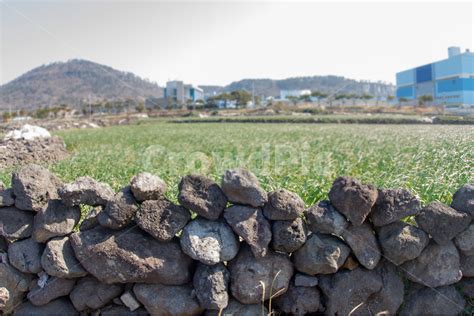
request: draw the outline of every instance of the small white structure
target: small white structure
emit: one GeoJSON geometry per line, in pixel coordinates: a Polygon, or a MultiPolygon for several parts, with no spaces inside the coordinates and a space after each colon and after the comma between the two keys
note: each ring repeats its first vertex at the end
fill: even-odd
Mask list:
{"type": "Polygon", "coordinates": [[[51,137],[51,134],[45,129],[41,127],[33,125],[26,124],[21,127],[21,128],[17,130],[13,130],[9,132],[5,135],[4,140],[9,140],[11,139],[15,140],[19,139],[32,140],[38,138],[47,138],[51,137]]]}
{"type": "Polygon", "coordinates": [[[280,99],[288,99],[288,97],[296,97],[307,96],[311,95],[311,90],[305,89],[301,90],[280,90],[280,99]]]}

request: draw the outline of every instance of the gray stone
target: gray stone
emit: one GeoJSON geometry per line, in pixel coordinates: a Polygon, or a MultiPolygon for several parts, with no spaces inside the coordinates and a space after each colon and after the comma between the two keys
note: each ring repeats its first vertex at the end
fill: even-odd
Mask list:
{"type": "Polygon", "coordinates": [[[193,294],[193,290],[192,286],[188,285],[174,286],[158,284],[136,284],[133,289],[134,292],[137,298],[145,307],[148,312],[152,315],[192,315],[199,314],[203,311],[193,294]]]}
{"type": "Polygon", "coordinates": [[[33,238],[29,238],[23,240],[17,241],[9,245],[8,254],[10,264],[20,271],[26,273],[36,274],[42,271],[41,261],[41,257],[44,247],[44,245],[37,243],[33,238]]]}
{"type": "Polygon", "coordinates": [[[430,234],[437,243],[441,245],[446,244],[457,235],[466,229],[470,225],[471,218],[468,214],[457,211],[439,202],[436,201],[431,203],[421,210],[419,214],[416,216],[416,220],[421,229],[430,234]]]}
{"type": "Polygon", "coordinates": [[[465,301],[461,294],[452,286],[447,286],[434,289],[428,288],[424,288],[415,292],[408,296],[400,312],[400,316],[423,315],[442,315],[446,316],[451,315],[457,315],[464,310],[465,301]]]}
{"type": "Polygon", "coordinates": [[[79,230],[83,231],[91,229],[99,225],[98,216],[103,210],[104,209],[100,206],[92,208],[86,215],[85,215],[83,220],[80,225],[79,230]]]}
{"type": "Polygon", "coordinates": [[[33,222],[35,213],[20,210],[14,207],[8,207],[4,208],[0,208],[0,235],[11,241],[18,239],[28,238],[32,235],[33,229],[33,222]]]}
{"type": "Polygon", "coordinates": [[[329,201],[322,201],[317,204],[311,207],[304,212],[307,222],[309,230],[315,233],[330,234],[334,234],[340,236],[347,227],[348,223],[345,217],[335,209],[329,201]]]}
{"type": "Polygon", "coordinates": [[[272,248],[276,251],[291,253],[295,251],[301,247],[306,241],[307,231],[306,226],[304,222],[301,218],[297,218],[292,221],[274,221],[272,224],[272,248]]]}
{"type": "Polygon", "coordinates": [[[174,204],[167,200],[161,199],[163,200],[150,200],[143,202],[136,215],[136,221],[139,227],[160,241],[167,241],[172,239],[180,231],[181,231],[186,224],[191,219],[191,215],[188,210],[181,206],[174,204]]]}
{"type": "Polygon", "coordinates": [[[253,253],[256,257],[264,257],[268,251],[268,246],[272,238],[270,222],[263,216],[261,209],[244,206],[235,205],[228,208],[224,212],[224,217],[227,222],[232,228],[235,233],[244,239],[245,242],[250,246],[253,253]]]}
{"type": "Polygon", "coordinates": [[[64,296],[69,295],[73,288],[75,283],[75,279],[66,279],[51,277],[46,282],[42,288],[37,284],[29,291],[27,297],[32,304],[38,306],[45,305],[57,298],[64,296]]]}
{"type": "Polygon", "coordinates": [[[70,298],[76,310],[81,312],[83,311],[94,310],[102,307],[106,305],[121,294],[124,286],[116,284],[105,284],[92,277],[86,277],[81,279],[80,279],[70,294],[70,298]]]}
{"type": "Polygon", "coordinates": [[[294,285],[298,287],[313,287],[318,285],[318,278],[314,276],[307,275],[300,273],[296,273],[294,277],[294,285]]]}
{"type": "Polygon", "coordinates": [[[331,315],[344,315],[357,314],[366,309],[367,302],[372,295],[380,291],[383,285],[381,276],[375,270],[366,270],[363,268],[358,268],[352,271],[342,271],[332,275],[321,276],[319,285],[325,297],[326,309],[324,314],[331,315]]]}
{"type": "Polygon", "coordinates": [[[219,218],[227,204],[227,198],[219,186],[213,181],[211,179],[201,175],[189,175],[182,178],[178,186],[179,190],[178,199],[181,205],[203,217],[211,220],[215,220],[219,218]]]}
{"type": "Polygon", "coordinates": [[[470,299],[474,298],[474,278],[464,277],[463,277],[461,281],[457,283],[457,285],[460,289],[464,296],[470,299]]]}
{"type": "Polygon", "coordinates": [[[343,232],[343,237],[346,243],[349,245],[360,264],[369,270],[374,269],[380,260],[381,256],[381,251],[379,246],[375,235],[371,226],[367,221],[361,225],[356,226],[352,224],[343,232]]]}
{"type": "Polygon", "coordinates": [[[370,215],[370,218],[374,226],[383,226],[400,220],[406,217],[416,215],[421,209],[421,203],[416,196],[407,190],[403,189],[380,189],[378,192],[378,196],[376,202],[370,215]]]}
{"type": "Polygon", "coordinates": [[[322,274],[331,274],[337,272],[339,268],[343,265],[350,252],[350,248],[346,244],[336,237],[314,233],[309,236],[305,244],[293,254],[293,259],[295,267],[298,271],[311,275],[322,274]]]}
{"type": "Polygon", "coordinates": [[[329,197],[332,205],[340,212],[353,224],[357,226],[362,224],[371,211],[372,208],[376,201],[378,193],[374,186],[362,184],[359,180],[349,177],[340,177],[335,180],[329,193],[329,197]]]}
{"type": "Polygon", "coordinates": [[[113,229],[119,229],[124,227],[131,223],[138,209],[137,203],[134,198],[130,189],[130,187],[125,187],[119,192],[115,195],[113,199],[108,202],[104,210],[100,212],[97,218],[100,224],[105,227],[113,229]]]}
{"type": "Polygon", "coordinates": [[[167,189],[166,183],[159,177],[150,173],[146,172],[142,172],[134,176],[131,180],[130,186],[132,191],[135,198],[138,202],[142,202],[146,200],[155,200],[162,199],[167,189]]]}
{"type": "Polygon", "coordinates": [[[63,204],[61,200],[50,200],[46,208],[38,212],[34,219],[34,226],[33,237],[38,242],[45,242],[51,238],[60,236],[64,236],[72,232],[75,226],[79,222],[80,216],[80,211],[79,207],[68,207],[63,204]]]}
{"type": "Polygon", "coordinates": [[[451,241],[444,245],[439,245],[432,240],[428,245],[416,259],[404,263],[401,270],[405,272],[406,277],[410,280],[424,285],[430,287],[438,287],[453,284],[457,282],[461,279],[462,275],[460,267],[460,259],[458,251],[451,241]]]}
{"type": "Polygon", "coordinates": [[[93,206],[105,206],[109,200],[112,200],[114,196],[114,192],[111,187],[107,184],[99,182],[89,177],[79,177],[73,182],[64,185],[59,188],[58,192],[65,205],[70,206],[76,206],[83,204],[93,206]]]}
{"type": "Polygon", "coordinates": [[[470,256],[468,256],[461,254],[460,257],[460,263],[462,274],[465,277],[474,277],[474,255],[470,256]]]}
{"type": "Polygon", "coordinates": [[[413,260],[419,256],[422,251],[429,243],[429,236],[422,230],[414,226],[401,222],[395,222],[382,227],[378,230],[378,238],[385,257],[391,262],[396,265],[399,265],[407,261],[413,260]]]}
{"type": "Polygon", "coordinates": [[[140,303],[136,298],[132,290],[127,290],[120,296],[120,300],[130,311],[134,311],[138,309],[141,305],[140,303]]]}
{"type": "Polygon", "coordinates": [[[182,251],[192,258],[205,264],[212,265],[225,261],[229,261],[237,255],[239,248],[239,242],[232,230],[224,221],[212,221],[201,218],[197,218],[184,227],[180,240],[182,251]]]}
{"type": "Polygon", "coordinates": [[[454,241],[459,250],[465,255],[470,256],[470,255],[474,255],[474,222],[472,222],[467,229],[460,233],[455,237],[454,241]]]}
{"type": "Polygon", "coordinates": [[[210,310],[217,310],[224,309],[228,304],[229,297],[228,292],[228,286],[230,275],[224,264],[220,263],[213,266],[210,266],[202,264],[198,264],[193,280],[193,285],[196,292],[196,295],[201,307],[210,310]]]}
{"type": "Polygon", "coordinates": [[[61,278],[75,278],[82,277],[88,274],[86,270],[84,269],[76,258],[72,247],[68,237],[59,237],[50,240],[47,244],[41,257],[41,264],[43,268],[48,275],[55,276],[61,278]]]}
{"type": "Polygon", "coordinates": [[[461,212],[464,212],[470,214],[471,218],[474,219],[474,184],[466,184],[460,188],[453,196],[451,207],[461,212]]]}
{"type": "Polygon", "coordinates": [[[0,207],[4,207],[13,206],[15,203],[15,201],[12,188],[7,188],[9,189],[0,189],[0,207]]]}
{"type": "Polygon", "coordinates": [[[268,194],[268,201],[265,205],[263,210],[264,216],[271,220],[278,220],[291,221],[299,217],[303,214],[305,207],[303,200],[295,193],[284,189],[278,189],[280,190],[273,191],[268,194]]]}
{"type": "Polygon", "coordinates": [[[15,206],[19,209],[33,211],[39,211],[43,209],[47,206],[48,200],[58,198],[57,189],[61,184],[60,180],[46,169],[38,165],[32,164],[22,167],[19,171],[12,173],[12,186],[15,199],[15,206]]]}
{"type": "Polygon", "coordinates": [[[243,168],[232,169],[226,170],[222,178],[221,187],[230,202],[239,204],[248,205],[254,207],[259,207],[264,205],[267,201],[267,193],[261,188],[258,180],[254,174],[243,168]]]}
{"type": "Polygon", "coordinates": [[[176,241],[168,242],[160,242],[137,228],[131,228],[120,231],[106,229],[99,226],[93,229],[72,234],[70,240],[77,258],[86,270],[104,283],[130,283],[137,282],[171,284],[183,284],[190,281],[192,260],[182,252],[180,246],[176,241]]]}
{"type": "Polygon", "coordinates": [[[315,287],[297,287],[290,284],[288,291],[274,300],[274,304],[278,309],[286,314],[297,315],[304,315],[317,312],[320,308],[320,291],[315,287]]]}
{"type": "Polygon", "coordinates": [[[245,304],[256,304],[262,301],[262,296],[266,301],[272,294],[274,298],[285,293],[288,288],[293,272],[293,266],[286,255],[269,251],[265,257],[261,258],[255,258],[248,246],[243,246],[235,259],[231,261],[228,265],[231,277],[231,292],[234,298],[245,304]]]}
{"type": "Polygon", "coordinates": [[[236,300],[232,298],[229,301],[229,302],[227,307],[221,311],[211,310],[206,310],[205,316],[218,316],[222,315],[229,316],[235,315],[236,316],[248,316],[265,315],[269,315],[268,309],[261,304],[243,304],[236,300]]]}
{"type": "Polygon", "coordinates": [[[14,316],[53,316],[51,315],[72,316],[79,315],[70,302],[67,298],[62,298],[52,301],[45,305],[40,306],[36,306],[28,302],[22,303],[15,311],[14,316]]]}

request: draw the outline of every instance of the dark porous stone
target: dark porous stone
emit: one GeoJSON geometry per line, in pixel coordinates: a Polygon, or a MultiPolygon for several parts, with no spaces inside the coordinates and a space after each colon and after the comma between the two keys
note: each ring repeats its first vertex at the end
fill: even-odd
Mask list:
{"type": "Polygon", "coordinates": [[[346,242],[352,250],[355,256],[361,265],[368,269],[374,269],[378,263],[381,257],[381,251],[377,241],[377,239],[370,224],[366,222],[359,226],[354,226],[352,223],[343,233],[343,237],[346,242]]]}
{"type": "Polygon", "coordinates": [[[417,258],[429,242],[429,236],[422,230],[414,226],[401,222],[395,222],[382,227],[378,230],[378,238],[383,251],[384,256],[391,262],[396,265],[399,265],[405,262],[417,258]]]}
{"type": "Polygon", "coordinates": [[[424,208],[420,212],[416,217],[417,224],[426,232],[429,233],[436,242],[441,245],[446,244],[457,235],[467,228],[471,221],[471,217],[466,213],[457,211],[454,209],[439,202],[435,201],[430,203],[424,208]]]}
{"type": "Polygon", "coordinates": [[[27,296],[30,302],[34,305],[38,306],[47,304],[53,300],[60,297],[69,295],[73,288],[75,283],[75,279],[65,279],[53,277],[49,277],[43,287],[41,287],[37,284],[30,290],[27,296]]]}
{"type": "Polygon", "coordinates": [[[42,272],[41,260],[41,256],[43,252],[44,245],[36,242],[33,238],[30,238],[18,241],[17,241],[9,245],[8,251],[9,263],[20,271],[26,273],[36,274],[42,272]]]}
{"type": "Polygon", "coordinates": [[[181,205],[187,208],[201,216],[207,219],[214,220],[218,219],[227,205],[227,198],[219,186],[212,180],[202,175],[193,175],[195,174],[183,177],[180,182],[178,187],[179,191],[178,199],[181,205]]]}
{"type": "Polygon", "coordinates": [[[139,301],[143,304],[148,312],[152,315],[199,315],[203,310],[196,299],[191,285],[174,286],[158,284],[136,284],[133,289],[134,293],[139,301]]]}
{"type": "Polygon", "coordinates": [[[137,203],[134,198],[130,189],[130,187],[124,187],[120,192],[115,195],[113,199],[108,202],[105,208],[97,217],[98,221],[102,226],[113,229],[119,229],[124,227],[131,223],[138,209],[137,203]]]}
{"type": "Polygon", "coordinates": [[[460,258],[460,262],[462,274],[465,277],[474,277],[474,255],[470,256],[468,256],[461,254],[460,258]]]}
{"type": "Polygon", "coordinates": [[[174,204],[167,200],[161,199],[163,200],[150,200],[143,202],[136,215],[136,221],[139,227],[160,241],[167,241],[172,239],[187,223],[191,218],[190,212],[184,207],[174,204]]]}
{"type": "Polygon", "coordinates": [[[297,218],[292,221],[274,221],[272,224],[272,248],[276,251],[291,253],[295,251],[301,247],[306,241],[307,231],[306,226],[304,222],[301,218],[297,218]]]}
{"type": "Polygon", "coordinates": [[[314,233],[309,236],[305,244],[293,254],[293,258],[295,267],[298,271],[311,275],[322,274],[331,274],[337,272],[339,268],[343,265],[350,252],[350,248],[342,241],[338,237],[314,233]]]}
{"type": "Polygon", "coordinates": [[[72,234],[70,240],[77,258],[86,270],[104,283],[130,283],[137,282],[171,284],[183,284],[190,281],[192,260],[182,252],[178,242],[174,241],[168,242],[160,242],[137,228],[128,228],[120,231],[107,229],[99,226],[93,229],[72,234]]]}
{"type": "Polygon", "coordinates": [[[143,308],[139,308],[133,311],[130,311],[126,306],[116,305],[109,305],[105,307],[100,309],[100,316],[149,316],[150,314],[143,308]]]}
{"type": "Polygon", "coordinates": [[[244,206],[235,205],[228,208],[224,212],[224,217],[227,222],[232,228],[235,233],[244,239],[247,244],[251,247],[253,254],[257,257],[264,257],[268,251],[268,246],[272,238],[270,222],[263,216],[262,209],[244,206]]]}
{"type": "Polygon", "coordinates": [[[19,171],[12,173],[12,187],[15,198],[15,206],[19,209],[33,211],[39,211],[46,207],[49,199],[55,199],[58,197],[57,190],[61,183],[58,178],[46,169],[38,165],[32,164],[22,167],[19,171]]]}
{"type": "Polygon", "coordinates": [[[238,168],[234,169],[226,170],[222,178],[221,187],[230,202],[239,204],[248,205],[254,207],[259,207],[264,205],[267,201],[267,193],[262,189],[256,176],[249,171],[243,168],[238,168]]]}
{"type": "Polygon", "coordinates": [[[387,190],[378,190],[378,197],[370,216],[372,222],[374,226],[383,226],[398,221],[404,217],[416,215],[421,209],[421,203],[416,196],[407,190],[403,189],[387,189],[387,190]]]}
{"type": "Polygon", "coordinates": [[[455,237],[454,241],[459,250],[465,255],[469,256],[474,255],[474,222],[472,222],[467,229],[460,233],[455,237]]]}
{"type": "Polygon", "coordinates": [[[243,304],[236,300],[231,298],[226,308],[221,311],[212,310],[208,310],[205,312],[205,316],[216,316],[225,315],[246,316],[269,315],[267,308],[261,304],[243,304]]]}
{"type": "Polygon", "coordinates": [[[74,182],[63,185],[58,190],[59,195],[63,201],[68,206],[76,206],[83,204],[93,206],[105,206],[109,200],[112,200],[114,196],[114,192],[111,187],[107,184],[99,182],[89,177],[79,177],[74,182]]]}
{"type": "Polygon", "coordinates": [[[45,305],[39,306],[34,305],[29,302],[25,302],[17,307],[14,314],[16,316],[51,316],[55,315],[68,316],[74,316],[79,314],[74,308],[70,301],[66,298],[61,298],[53,301],[45,305]]]}
{"type": "Polygon", "coordinates": [[[11,241],[19,239],[27,238],[31,236],[33,231],[33,224],[35,213],[24,211],[14,207],[8,207],[4,208],[0,208],[0,235],[11,241]]]}
{"type": "Polygon", "coordinates": [[[464,311],[465,301],[461,294],[452,286],[446,286],[434,289],[428,288],[423,288],[410,294],[406,299],[404,305],[399,313],[401,316],[422,315],[441,315],[446,316],[450,315],[455,316],[464,311]]]}
{"type": "Polygon", "coordinates": [[[234,298],[245,304],[256,304],[262,301],[262,297],[266,300],[270,298],[271,292],[274,298],[285,293],[288,288],[293,272],[293,266],[287,256],[269,251],[265,257],[261,258],[255,258],[248,246],[243,246],[235,259],[230,262],[228,266],[231,277],[231,292],[234,298]]]}
{"type": "Polygon", "coordinates": [[[33,237],[38,242],[46,242],[48,239],[59,236],[64,236],[72,232],[75,226],[79,222],[80,216],[80,211],[79,207],[68,207],[63,204],[61,200],[50,200],[46,208],[38,212],[34,219],[34,226],[33,237]]]}
{"type": "Polygon", "coordinates": [[[302,286],[305,287],[313,287],[318,285],[318,278],[314,276],[307,275],[300,273],[296,273],[294,277],[294,285],[298,287],[302,286]]]}
{"type": "Polygon", "coordinates": [[[13,190],[12,188],[7,188],[9,189],[0,189],[0,207],[4,207],[13,206],[15,202],[13,190]]]}
{"type": "Polygon", "coordinates": [[[135,198],[138,202],[142,202],[146,200],[153,200],[162,199],[167,190],[167,186],[165,182],[159,177],[150,173],[144,172],[136,175],[132,178],[130,183],[133,194],[135,198]]]}
{"type": "Polygon", "coordinates": [[[320,308],[320,291],[315,287],[297,287],[290,284],[288,291],[274,300],[274,304],[278,309],[286,314],[297,315],[305,315],[311,313],[316,313],[320,308]]]}
{"type": "Polygon", "coordinates": [[[348,223],[345,217],[335,209],[329,201],[322,201],[317,204],[309,208],[304,212],[308,225],[309,230],[315,233],[328,234],[334,234],[340,236],[347,227],[348,223]]]}
{"type": "Polygon", "coordinates": [[[123,286],[118,284],[105,284],[92,277],[87,277],[80,279],[70,294],[70,298],[76,310],[82,312],[82,311],[93,310],[100,308],[106,305],[121,294],[123,290],[123,286]]]}
{"type": "Polygon", "coordinates": [[[228,304],[229,295],[228,294],[228,286],[230,275],[224,264],[221,263],[211,266],[199,264],[194,275],[193,282],[194,289],[195,289],[197,298],[201,306],[205,309],[217,310],[224,309],[228,304]]]}
{"type": "Polygon", "coordinates": [[[430,287],[438,287],[453,284],[457,282],[461,279],[462,275],[460,267],[460,257],[458,251],[451,241],[444,245],[439,245],[432,240],[428,245],[416,259],[407,262],[402,265],[401,270],[405,272],[405,276],[410,280],[424,285],[430,287]]]}
{"type": "Polygon", "coordinates": [[[290,221],[295,219],[299,217],[303,214],[305,206],[303,201],[296,193],[283,189],[278,189],[280,190],[273,191],[268,194],[268,201],[264,207],[263,212],[266,217],[271,220],[279,220],[290,221]]]}
{"type": "Polygon", "coordinates": [[[76,258],[70,242],[69,237],[58,237],[51,240],[47,243],[41,258],[41,264],[43,268],[48,275],[55,276],[61,278],[78,278],[87,275],[87,271],[82,266],[76,258]]]}
{"type": "Polygon", "coordinates": [[[332,204],[340,212],[353,224],[357,226],[362,224],[371,211],[372,208],[376,201],[378,193],[374,186],[362,184],[359,180],[349,177],[340,177],[335,180],[329,193],[329,197],[332,204]]]}
{"type": "Polygon", "coordinates": [[[451,207],[461,212],[468,213],[474,220],[474,184],[466,184],[460,188],[453,196],[451,207]]]}

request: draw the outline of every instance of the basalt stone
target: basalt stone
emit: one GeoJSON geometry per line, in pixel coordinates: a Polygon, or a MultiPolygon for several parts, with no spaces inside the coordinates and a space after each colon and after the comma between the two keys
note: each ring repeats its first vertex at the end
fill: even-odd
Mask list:
{"type": "Polygon", "coordinates": [[[465,255],[470,256],[474,255],[474,222],[472,222],[467,229],[462,232],[455,237],[454,241],[459,250],[465,255]]]}
{"type": "Polygon", "coordinates": [[[436,242],[441,245],[448,244],[450,240],[463,231],[470,225],[471,217],[466,213],[460,212],[439,202],[436,201],[431,203],[421,210],[419,214],[415,217],[418,224],[425,232],[429,233],[436,242]]]}
{"type": "Polygon", "coordinates": [[[104,209],[100,206],[91,209],[84,218],[80,225],[79,230],[83,231],[91,229],[99,225],[98,216],[103,210],[104,209]]]}
{"type": "Polygon", "coordinates": [[[33,231],[33,222],[35,213],[30,212],[21,210],[14,207],[7,207],[5,208],[0,208],[0,235],[11,241],[13,240],[27,238],[31,236],[33,231]]]}
{"type": "Polygon", "coordinates": [[[426,288],[416,291],[407,297],[405,302],[399,314],[403,316],[416,315],[457,315],[464,310],[465,301],[461,294],[452,286],[447,286],[434,289],[426,288]]]}
{"type": "Polygon", "coordinates": [[[20,271],[25,273],[29,273],[36,274],[42,271],[41,260],[41,256],[45,245],[37,243],[33,238],[29,238],[23,240],[17,241],[9,245],[8,251],[8,255],[10,264],[20,271]]]}
{"type": "Polygon", "coordinates": [[[46,242],[48,239],[59,236],[64,236],[72,232],[75,226],[79,222],[80,216],[80,211],[79,207],[69,207],[63,204],[61,200],[50,200],[46,208],[38,212],[34,219],[34,226],[33,237],[38,242],[46,242]]]}
{"type": "Polygon", "coordinates": [[[298,287],[290,285],[287,292],[280,296],[275,299],[274,302],[275,305],[278,309],[286,314],[295,315],[305,315],[311,313],[316,313],[320,308],[320,291],[315,287],[298,287]]]}
{"type": "Polygon", "coordinates": [[[167,241],[172,239],[186,224],[191,219],[191,215],[188,210],[181,206],[174,204],[167,200],[161,199],[163,200],[150,200],[143,202],[136,215],[136,221],[139,227],[160,241],[167,241]]]}
{"type": "Polygon", "coordinates": [[[346,218],[353,224],[357,226],[362,224],[371,211],[372,208],[376,201],[378,193],[374,186],[362,184],[359,180],[349,177],[340,177],[335,180],[329,193],[329,197],[332,204],[338,211],[345,215],[346,218]]]}
{"type": "Polygon", "coordinates": [[[58,190],[59,195],[66,206],[76,206],[83,204],[93,206],[106,206],[107,202],[113,199],[114,195],[114,192],[111,187],[107,184],[99,182],[89,177],[79,177],[74,182],[63,185],[58,190]]]}
{"type": "Polygon", "coordinates": [[[339,238],[327,235],[314,233],[309,236],[305,244],[293,254],[293,258],[295,267],[298,271],[311,275],[322,274],[331,274],[337,272],[339,268],[343,265],[350,252],[350,248],[343,242],[339,238]]]}
{"type": "Polygon", "coordinates": [[[15,203],[14,195],[12,187],[7,189],[0,189],[0,207],[4,207],[13,206],[15,203]]]}
{"type": "Polygon", "coordinates": [[[197,260],[205,264],[212,265],[225,261],[229,261],[237,255],[239,248],[239,242],[229,225],[222,221],[212,221],[201,218],[197,218],[184,227],[180,240],[182,251],[195,260],[197,260]]]}
{"type": "Polygon", "coordinates": [[[121,294],[123,290],[123,286],[118,284],[105,284],[92,277],[86,277],[81,279],[80,279],[70,294],[70,298],[76,310],[81,312],[85,311],[98,309],[106,305],[121,294]]]}
{"type": "Polygon", "coordinates": [[[235,259],[231,261],[228,265],[231,277],[230,285],[232,296],[244,304],[255,304],[260,303],[263,297],[266,301],[272,294],[274,298],[285,293],[288,288],[293,272],[293,266],[287,256],[269,251],[265,257],[261,258],[255,258],[248,246],[243,246],[235,259]]]}
{"type": "Polygon", "coordinates": [[[105,208],[97,217],[98,221],[102,226],[113,229],[119,229],[124,227],[131,223],[138,209],[137,203],[134,198],[130,189],[130,187],[124,187],[120,192],[115,195],[113,199],[108,202],[105,208]]]}
{"type": "Polygon", "coordinates": [[[414,226],[401,222],[395,222],[382,227],[378,230],[378,238],[385,257],[391,262],[396,265],[399,265],[405,262],[417,258],[429,242],[429,236],[422,230],[414,226]]]}
{"type": "Polygon", "coordinates": [[[309,230],[315,233],[329,234],[342,235],[343,231],[348,227],[348,223],[345,217],[335,209],[329,201],[322,201],[317,204],[311,207],[304,212],[308,225],[309,230]]]}
{"type": "Polygon", "coordinates": [[[307,275],[300,273],[296,273],[294,277],[294,285],[297,287],[313,287],[318,285],[318,278],[314,276],[307,275]]]}
{"type": "Polygon", "coordinates": [[[460,282],[457,283],[457,284],[464,296],[468,298],[474,298],[474,278],[464,277],[463,278],[460,282]]]}
{"type": "Polygon", "coordinates": [[[383,226],[398,221],[404,217],[416,215],[421,209],[421,204],[417,197],[407,190],[403,189],[389,189],[385,190],[379,190],[377,199],[373,209],[370,215],[371,220],[374,226],[383,226]]]}
{"type": "Polygon", "coordinates": [[[239,204],[248,205],[254,207],[259,207],[264,205],[267,201],[267,193],[261,188],[258,180],[254,174],[247,170],[242,168],[237,168],[235,169],[226,170],[222,178],[221,187],[230,202],[239,204]]]}
{"type": "Polygon", "coordinates": [[[297,218],[292,221],[274,221],[272,224],[272,248],[276,251],[291,253],[295,251],[301,247],[306,241],[307,231],[306,226],[304,222],[301,218],[297,218]]]}
{"type": "Polygon", "coordinates": [[[70,301],[66,298],[61,298],[53,301],[45,305],[40,306],[36,306],[28,302],[19,305],[14,314],[16,316],[33,316],[31,315],[40,316],[53,316],[51,315],[72,316],[79,315],[79,313],[75,310],[70,301]]]}
{"type": "Polygon", "coordinates": [[[178,242],[174,241],[168,242],[160,242],[137,228],[129,228],[120,231],[107,229],[99,226],[93,229],[72,234],[70,238],[77,259],[87,271],[104,283],[130,283],[137,282],[171,284],[183,284],[190,281],[192,260],[182,252],[178,242]]]}
{"type": "Polygon", "coordinates": [[[193,315],[200,314],[203,310],[194,296],[192,286],[188,285],[174,286],[158,284],[136,284],[133,289],[134,292],[137,298],[145,307],[148,312],[152,315],[193,315]]]}
{"type": "Polygon", "coordinates": [[[465,277],[474,277],[474,255],[468,256],[461,254],[460,258],[460,262],[462,274],[465,277]]]}
{"type": "Polygon", "coordinates": [[[271,240],[272,236],[270,222],[263,216],[262,209],[244,206],[235,205],[228,208],[224,211],[224,217],[227,222],[232,228],[235,233],[244,239],[246,243],[250,246],[253,254],[257,257],[264,257],[268,251],[268,246],[271,240]]]}
{"type": "Polygon", "coordinates": [[[268,201],[264,207],[263,212],[266,217],[271,220],[281,220],[290,221],[295,219],[299,217],[303,214],[305,206],[303,201],[297,194],[284,189],[278,189],[280,190],[273,191],[268,194],[268,201]]]}
{"type": "Polygon", "coordinates": [[[416,259],[404,263],[401,270],[405,272],[405,276],[410,280],[424,285],[430,287],[438,287],[453,284],[457,282],[461,279],[462,275],[460,267],[460,257],[458,251],[451,241],[444,245],[440,245],[432,241],[428,245],[416,259]]]}
{"type": "Polygon", "coordinates": [[[143,308],[139,308],[133,311],[130,311],[126,306],[116,305],[110,305],[100,309],[100,316],[149,316],[150,314],[143,308]]]}
{"type": "Polygon", "coordinates": [[[55,276],[61,278],[75,278],[82,277],[88,274],[86,270],[84,269],[76,258],[72,247],[68,237],[59,237],[50,240],[47,244],[41,257],[41,264],[43,268],[48,275],[55,276]]]}
{"type": "Polygon", "coordinates": [[[201,216],[207,219],[214,220],[218,219],[227,205],[227,198],[219,186],[213,181],[211,179],[201,175],[189,175],[182,178],[178,186],[179,192],[178,199],[181,205],[187,208],[201,216]]]}
{"type": "Polygon", "coordinates": [[[324,294],[326,307],[325,314],[330,315],[344,315],[357,314],[362,311],[366,310],[369,298],[374,294],[378,292],[382,289],[383,284],[381,276],[375,270],[366,270],[363,268],[358,268],[352,271],[344,271],[331,275],[321,276],[319,286],[324,294]]]}
{"type": "Polygon", "coordinates": [[[42,288],[37,284],[30,290],[27,296],[30,302],[34,305],[38,306],[45,305],[57,298],[64,296],[69,295],[73,288],[75,283],[75,279],[66,279],[51,277],[46,282],[42,288]]]}
{"type": "Polygon", "coordinates": [[[166,183],[159,177],[150,173],[143,172],[136,175],[132,178],[130,183],[131,189],[135,198],[138,202],[142,202],[146,200],[155,200],[162,199],[167,189],[166,183]]]}
{"type": "Polygon", "coordinates": [[[205,312],[205,316],[233,315],[237,316],[246,316],[265,315],[269,315],[267,308],[261,304],[243,304],[238,301],[234,299],[230,299],[227,307],[221,311],[212,310],[208,310],[205,312]]]}
{"type": "Polygon", "coordinates": [[[370,224],[366,222],[359,226],[356,226],[352,224],[343,232],[343,237],[346,243],[349,245],[357,259],[361,265],[368,269],[374,269],[380,260],[381,256],[381,251],[377,241],[376,237],[370,224]]]}
{"type": "Polygon", "coordinates": [[[228,286],[230,275],[224,264],[220,263],[212,266],[202,264],[198,264],[193,280],[193,285],[196,292],[196,295],[201,307],[205,309],[216,310],[224,309],[228,304],[229,297],[228,294],[228,286]]]}
{"type": "Polygon", "coordinates": [[[451,207],[461,212],[468,213],[474,220],[474,184],[466,184],[460,188],[453,196],[451,207]]]}
{"type": "Polygon", "coordinates": [[[20,170],[12,174],[12,183],[13,193],[15,196],[15,206],[19,209],[33,211],[39,211],[46,207],[49,200],[58,198],[57,189],[61,184],[60,180],[46,169],[38,165],[32,164],[20,168],[20,170]]]}

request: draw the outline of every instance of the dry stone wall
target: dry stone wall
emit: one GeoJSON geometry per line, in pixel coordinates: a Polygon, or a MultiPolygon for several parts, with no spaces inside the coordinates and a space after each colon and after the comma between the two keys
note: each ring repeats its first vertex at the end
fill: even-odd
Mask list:
{"type": "Polygon", "coordinates": [[[75,315],[82,314],[105,315],[258,315],[270,313],[302,315],[312,313],[331,315],[364,315],[387,314],[413,315],[432,314],[453,315],[472,311],[470,304],[474,295],[474,186],[467,184],[457,191],[450,207],[434,201],[423,207],[415,195],[404,189],[379,189],[349,177],[337,177],[329,193],[329,199],[307,208],[299,196],[284,189],[266,192],[252,173],[240,168],[226,171],[219,185],[203,175],[185,175],[179,184],[178,205],[164,198],[167,184],[154,174],[142,173],[132,178],[129,185],[116,193],[106,184],[84,177],[65,184],[47,170],[37,165],[27,165],[12,175],[12,188],[0,188],[0,309],[4,314],[25,315],[75,315]],[[81,205],[91,206],[89,214],[81,214],[81,205]]]}

